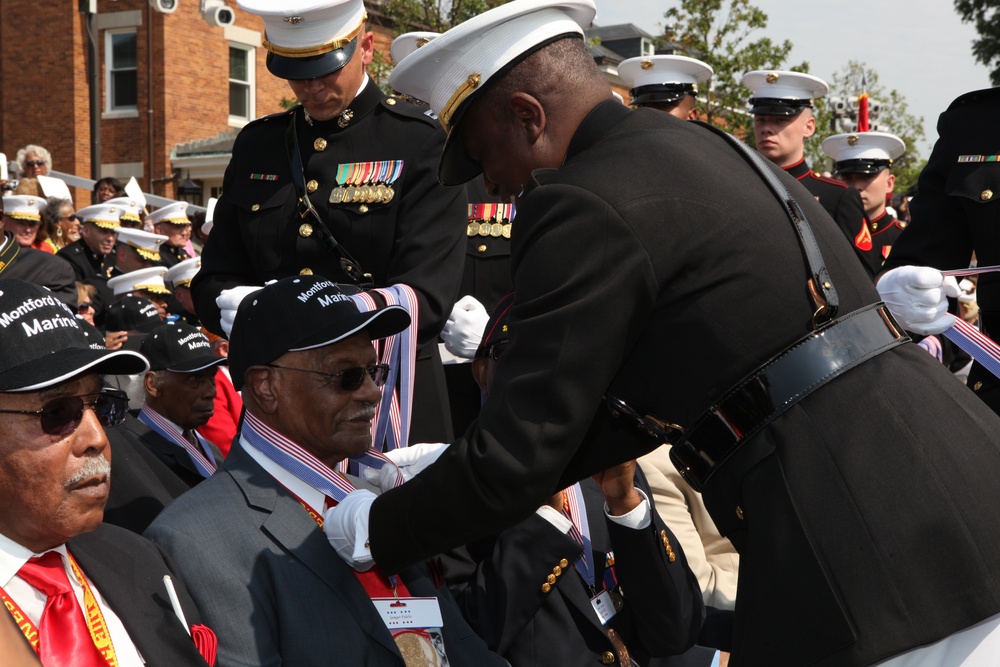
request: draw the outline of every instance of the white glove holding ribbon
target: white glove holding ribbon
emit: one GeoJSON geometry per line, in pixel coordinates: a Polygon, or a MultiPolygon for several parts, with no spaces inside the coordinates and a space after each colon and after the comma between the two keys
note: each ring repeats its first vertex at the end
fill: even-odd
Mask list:
{"type": "Polygon", "coordinates": [[[456,302],[441,334],[442,339],[447,350],[456,356],[469,359],[473,358],[482,338],[486,325],[489,320],[489,315],[482,303],[470,295],[466,295],[456,302]]]}
{"type": "Polygon", "coordinates": [[[227,337],[231,337],[231,333],[236,314],[239,306],[243,299],[250,294],[260,290],[262,286],[255,286],[241,285],[229,289],[223,290],[216,299],[216,303],[220,310],[220,324],[227,337]]]}
{"type": "Polygon", "coordinates": [[[929,267],[904,266],[890,270],[881,277],[876,286],[881,298],[906,330],[925,335],[938,334],[950,328],[954,322],[954,316],[947,312],[948,305],[947,297],[955,298],[961,293],[953,276],[944,276],[939,270],[929,267]]]}
{"type": "Polygon", "coordinates": [[[368,546],[368,538],[369,534],[368,521],[370,509],[377,496],[367,489],[359,489],[350,493],[335,506],[327,510],[324,517],[324,531],[330,544],[341,558],[355,570],[363,572],[372,568],[375,564],[368,546]]]}
{"type": "Polygon", "coordinates": [[[377,487],[384,492],[393,488],[396,484],[397,477],[402,477],[403,481],[408,481],[435,461],[448,446],[448,443],[420,443],[408,447],[395,449],[384,454],[395,465],[386,465],[379,469],[370,468],[366,467],[362,469],[362,476],[365,481],[377,487]]]}

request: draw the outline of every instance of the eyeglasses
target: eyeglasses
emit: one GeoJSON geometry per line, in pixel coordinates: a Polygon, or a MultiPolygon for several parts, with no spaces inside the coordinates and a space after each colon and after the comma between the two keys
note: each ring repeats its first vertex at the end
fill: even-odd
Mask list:
{"type": "Polygon", "coordinates": [[[340,377],[340,388],[348,392],[356,391],[362,387],[366,375],[370,377],[377,387],[381,387],[386,383],[390,367],[385,364],[377,364],[370,367],[353,367],[331,373],[307,369],[289,367],[273,364],[267,364],[268,367],[286,370],[291,370],[311,373],[331,378],[340,377]]]}
{"type": "Polygon", "coordinates": [[[82,313],[86,311],[92,307],[92,303],[85,301],[78,304],[78,312],[82,313]]]}
{"type": "Polygon", "coordinates": [[[43,160],[27,160],[24,162],[25,166],[29,166],[40,167],[45,165],[47,163],[43,160]]]}
{"type": "Polygon", "coordinates": [[[60,219],[64,220],[75,221],[80,219],[77,215],[73,214],[74,215],[64,216],[60,219]]]}
{"type": "Polygon", "coordinates": [[[40,415],[40,421],[43,432],[49,435],[64,437],[74,432],[79,426],[82,420],[85,408],[93,408],[101,425],[105,427],[113,427],[123,422],[128,410],[128,399],[126,393],[116,390],[106,390],[103,392],[78,396],[67,396],[56,398],[45,403],[40,410],[0,410],[0,413],[40,415]]]}

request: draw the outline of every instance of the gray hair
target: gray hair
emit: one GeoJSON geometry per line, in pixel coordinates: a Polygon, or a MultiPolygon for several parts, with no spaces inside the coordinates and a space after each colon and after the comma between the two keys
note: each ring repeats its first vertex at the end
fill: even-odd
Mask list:
{"type": "Polygon", "coordinates": [[[16,156],[16,161],[21,172],[24,173],[24,163],[28,153],[35,153],[41,159],[45,161],[47,167],[47,171],[51,171],[52,167],[52,160],[50,152],[43,147],[36,145],[30,144],[19,150],[16,156]]]}
{"type": "Polygon", "coordinates": [[[59,221],[62,207],[66,205],[73,206],[72,200],[63,198],[51,197],[47,199],[47,204],[45,208],[42,212],[43,219],[50,225],[56,225],[59,221]]]}

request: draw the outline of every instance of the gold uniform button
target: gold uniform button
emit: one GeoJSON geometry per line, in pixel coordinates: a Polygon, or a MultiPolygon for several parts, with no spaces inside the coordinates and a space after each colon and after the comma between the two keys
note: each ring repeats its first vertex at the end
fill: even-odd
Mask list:
{"type": "Polygon", "coordinates": [[[743,510],[741,506],[736,506],[735,512],[738,519],[742,521],[743,519],[744,521],[744,514],[743,510]]]}
{"type": "Polygon", "coordinates": [[[367,205],[363,204],[362,203],[359,207],[359,212],[363,214],[368,212],[369,208],[367,205]]]}
{"type": "Polygon", "coordinates": [[[974,384],[973,389],[975,391],[981,390],[983,382],[979,381],[978,381],[974,384]]]}
{"type": "Polygon", "coordinates": [[[549,585],[554,584],[557,582],[557,578],[555,575],[551,574],[547,576],[546,581],[549,585]]]}
{"type": "Polygon", "coordinates": [[[878,228],[878,223],[872,223],[872,225],[871,226],[873,231],[876,231],[878,228]]]}
{"type": "Polygon", "coordinates": [[[601,660],[602,664],[607,665],[611,665],[615,663],[615,658],[614,654],[610,651],[604,651],[601,656],[601,660]]]}
{"type": "Polygon", "coordinates": [[[565,568],[567,567],[569,563],[567,559],[566,560],[565,558],[560,560],[559,565],[560,567],[565,568]]]}
{"type": "Polygon", "coordinates": [[[396,100],[395,99],[390,97],[386,100],[386,104],[390,106],[392,106],[396,104],[396,100]]]}
{"type": "Polygon", "coordinates": [[[310,224],[306,223],[300,226],[298,230],[300,236],[305,237],[310,237],[313,233],[313,228],[310,224]]]}
{"type": "Polygon", "coordinates": [[[306,183],[306,188],[309,193],[314,193],[318,189],[319,185],[316,180],[311,180],[306,183]]]}
{"type": "Polygon", "coordinates": [[[320,137],[320,138],[315,139],[313,146],[316,151],[321,152],[325,150],[328,144],[328,143],[324,138],[320,137]]]}
{"type": "Polygon", "coordinates": [[[553,568],[552,573],[557,577],[561,576],[562,572],[562,568],[558,565],[553,568]]]}
{"type": "Polygon", "coordinates": [[[551,589],[551,585],[548,583],[543,583],[541,587],[542,592],[544,593],[548,593],[551,589]]]}
{"type": "Polygon", "coordinates": [[[989,189],[985,189],[981,194],[981,200],[988,201],[992,199],[993,195],[993,191],[989,189]]]}
{"type": "Polygon", "coordinates": [[[487,246],[485,245],[479,245],[477,249],[478,253],[483,253],[487,251],[487,246]]]}
{"type": "Polygon", "coordinates": [[[257,212],[260,208],[260,205],[258,204],[253,204],[251,207],[251,211],[257,212]]]}
{"type": "Polygon", "coordinates": [[[300,270],[299,275],[304,275],[308,276],[309,275],[313,275],[313,271],[309,268],[308,267],[300,270]]]}

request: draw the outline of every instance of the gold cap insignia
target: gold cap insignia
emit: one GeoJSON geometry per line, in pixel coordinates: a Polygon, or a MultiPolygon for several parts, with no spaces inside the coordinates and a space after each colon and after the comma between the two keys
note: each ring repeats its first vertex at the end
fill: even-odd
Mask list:
{"type": "Polygon", "coordinates": [[[425,37],[421,37],[416,40],[416,48],[419,48],[418,49],[427,44],[431,41],[429,38],[425,37]]]}
{"type": "Polygon", "coordinates": [[[771,72],[766,75],[766,83],[773,84],[777,82],[779,78],[779,75],[773,72],[771,72]]]}
{"type": "Polygon", "coordinates": [[[859,136],[853,134],[849,136],[847,140],[849,145],[853,146],[857,144],[859,140],[859,136]]]}
{"type": "Polygon", "coordinates": [[[654,62],[647,60],[643,60],[645,61],[642,61],[640,66],[642,70],[647,70],[652,68],[654,64],[652,63],[654,62]]]}
{"type": "Polygon", "coordinates": [[[293,25],[296,25],[304,20],[302,16],[290,16],[288,17],[284,17],[284,21],[293,25]]]}

